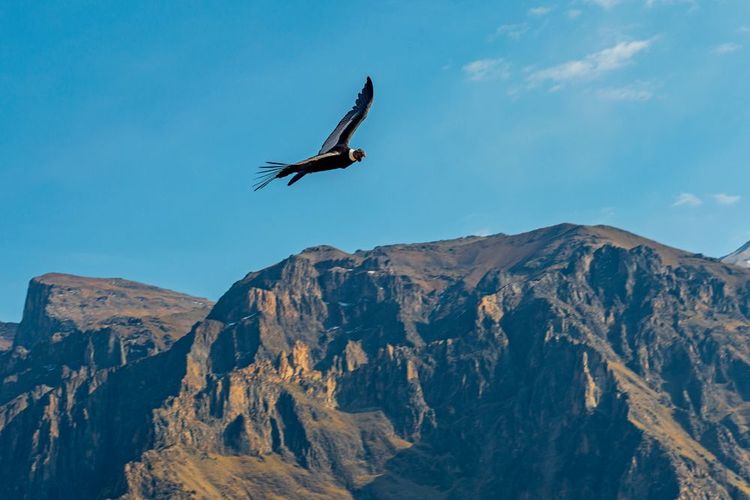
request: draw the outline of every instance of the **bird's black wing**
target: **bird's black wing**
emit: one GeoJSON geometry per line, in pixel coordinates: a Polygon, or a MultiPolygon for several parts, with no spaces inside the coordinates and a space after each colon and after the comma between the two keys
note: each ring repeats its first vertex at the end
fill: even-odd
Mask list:
{"type": "Polygon", "coordinates": [[[354,106],[342,119],[333,131],[325,141],[320,150],[319,153],[327,152],[335,146],[341,144],[347,145],[351,137],[357,128],[366,117],[373,102],[374,94],[372,81],[368,75],[365,85],[358,96],[354,106]]]}

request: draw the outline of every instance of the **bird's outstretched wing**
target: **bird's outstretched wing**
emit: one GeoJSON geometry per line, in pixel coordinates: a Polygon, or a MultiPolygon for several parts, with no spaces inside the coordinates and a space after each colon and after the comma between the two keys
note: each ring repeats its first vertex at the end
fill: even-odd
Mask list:
{"type": "Polygon", "coordinates": [[[335,146],[339,144],[343,144],[347,145],[351,137],[357,128],[366,117],[373,102],[374,94],[372,81],[368,75],[365,85],[358,95],[354,106],[342,119],[323,144],[319,152],[320,154],[328,151],[335,146]]]}

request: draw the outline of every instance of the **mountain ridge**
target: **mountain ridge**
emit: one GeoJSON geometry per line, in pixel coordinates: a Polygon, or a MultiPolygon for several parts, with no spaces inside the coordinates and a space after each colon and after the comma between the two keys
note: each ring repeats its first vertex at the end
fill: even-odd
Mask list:
{"type": "Polygon", "coordinates": [[[194,318],[188,313],[197,307],[208,309],[212,301],[120,278],[90,278],[60,273],[49,273],[33,278],[30,282],[23,316],[14,342],[27,348],[37,342],[46,340],[46,336],[63,337],[67,330],[96,331],[111,327],[129,331],[140,328],[148,331],[147,337],[160,349],[166,348],[175,339],[162,337],[161,332],[166,329],[183,334],[191,327],[194,318]],[[114,309],[118,311],[122,318],[114,317],[109,312],[114,309]],[[167,325],[160,324],[166,319],[167,325]]]}
{"type": "MultiPolygon", "coordinates": [[[[388,246],[348,253],[321,244],[237,280],[200,322],[164,350],[118,363],[78,375],[75,392],[59,389],[39,398],[40,385],[29,384],[23,404],[16,395],[0,402],[0,495],[58,498],[92,474],[100,480],[81,491],[82,497],[175,498],[288,495],[327,498],[415,498],[556,496],[563,498],[732,498],[750,495],[750,385],[750,272],[606,226],[557,225],[526,233],[388,246]],[[93,442],[101,442],[94,457],[85,455],[93,442]],[[118,431],[115,422],[128,422],[124,431],[118,431]]],[[[0,365],[5,381],[20,375],[14,366],[0,365]]],[[[29,346],[34,357],[53,336],[29,346]]],[[[96,328],[85,338],[101,339],[96,328]]]]}

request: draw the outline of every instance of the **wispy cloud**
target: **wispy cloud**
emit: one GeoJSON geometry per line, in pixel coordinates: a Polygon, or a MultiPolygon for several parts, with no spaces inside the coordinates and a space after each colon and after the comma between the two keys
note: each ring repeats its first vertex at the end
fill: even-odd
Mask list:
{"type": "Polygon", "coordinates": [[[608,9],[613,7],[619,3],[619,0],[586,0],[587,2],[588,3],[597,5],[603,8],[608,9]]]}
{"type": "Polygon", "coordinates": [[[652,83],[648,82],[637,82],[630,85],[600,89],[598,92],[599,97],[608,100],[642,102],[650,100],[654,95],[654,87],[652,83]]]}
{"type": "Polygon", "coordinates": [[[742,45],[732,42],[728,42],[716,46],[713,48],[713,52],[718,55],[723,55],[731,53],[736,51],[742,48],[742,45]]]}
{"type": "Polygon", "coordinates": [[[582,11],[578,9],[571,9],[566,12],[568,19],[577,19],[582,13],[582,11]]]}
{"type": "Polygon", "coordinates": [[[495,38],[499,36],[504,36],[511,39],[518,39],[527,32],[529,28],[527,23],[521,23],[517,24],[509,24],[503,25],[497,28],[495,32],[491,38],[495,38]]]}
{"type": "Polygon", "coordinates": [[[681,4],[688,5],[691,11],[698,8],[698,4],[696,0],[646,0],[645,4],[648,7],[653,7],[659,5],[676,5],[681,4]]]}
{"type": "Polygon", "coordinates": [[[492,59],[488,58],[473,61],[463,66],[462,70],[467,76],[470,81],[478,81],[498,79],[507,79],[510,75],[510,64],[501,58],[492,59]]]}
{"type": "Polygon", "coordinates": [[[702,205],[703,201],[697,196],[691,193],[682,193],[677,196],[675,200],[672,204],[673,207],[679,207],[683,206],[692,207],[696,207],[702,205]]]}
{"type": "Polygon", "coordinates": [[[737,195],[731,195],[724,193],[719,193],[713,195],[714,200],[719,204],[724,205],[731,205],[735,204],[741,200],[741,196],[737,195]]]}
{"type": "Polygon", "coordinates": [[[564,83],[572,81],[589,80],[597,77],[606,72],[620,68],[628,64],[635,55],[649,48],[654,40],[636,40],[638,41],[622,42],[612,47],[588,55],[582,59],[569,61],[558,65],[532,72],[527,78],[530,84],[540,84],[546,82],[553,82],[556,87],[564,83]]]}
{"type": "Polygon", "coordinates": [[[528,14],[534,16],[544,16],[548,14],[552,11],[552,8],[547,6],[537,6],[539,7],[535,7],[528,10],[528,14]]]}

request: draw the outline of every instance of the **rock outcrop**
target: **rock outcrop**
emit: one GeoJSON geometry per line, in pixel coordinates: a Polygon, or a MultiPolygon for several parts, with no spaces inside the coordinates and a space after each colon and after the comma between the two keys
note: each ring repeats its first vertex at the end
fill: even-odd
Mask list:
{"type": "MultiPolygon", "coordinates": [[[[39,498],[225,498],[230,497],[381,498],[742,498],[750,495],[750,271],[668,247],[613,228],[561,225],[513,236],[474,237],[423,244],[387,246],[349,254],[330,247],[314,247],[236,282],[204,319],[166,350],[121,363],[100,378],[101,370],[82,373],[83,382],[50,391],[41,377],[25,383],[24,400],[3,398],[0,447],[0,496],[39,498]]],[[[16,345],[30,356],[64,356],[29,339],[68,337],[65,314],[38,330],[21,327],[16,345]]],[[[110,353],[94,342],[87,353],[110,353]]],[[[6,367],[6,380],[23,372],[6,367]]]]}
{"type": "Polygon", "coordinates": [[[211,301],[118,278],[99,279],[60,274],[48,274],[31,280],[27,295],[23,318],[17,332],[15,344],[31,350],[37,343],[60,342],[69,336],[82,332],[115,337],[122,343],[122,356],[130,360],[147,356],[166,350],[173,342],[186,333],[197,320],[203,319],[212,306],[211,301]]]}
{"type": "Polygon", "coordinates": [[[9,350],[12,346],[16,333],[18,325],[17,323],[10,323],[0,322],[0,351],[5,351],[9,350]]]}
{"type": "Polygon", "coordinates": [[[213,302],[121,279],[95,279],[50,273],[32,280],[29,287],[23,318],[15,333],[12,348],[0,355],[0,498],[92,498],[100,496],[109,479],[99,481],[98,473],[108,478],[121,476],[124,463],[138,456],[138,444],[146,438],[138,433],[148,428],[152,408],[161,402],[170,388],[170,376],[180,378],[169,369],[169,359],[149,363],[151,357],[171,358],[181,352],[172,345],[187,333],[192,325],[205,318],[213,302]],[[138,364],[137,375],[131,375],[130,364],[138,364]]]}

